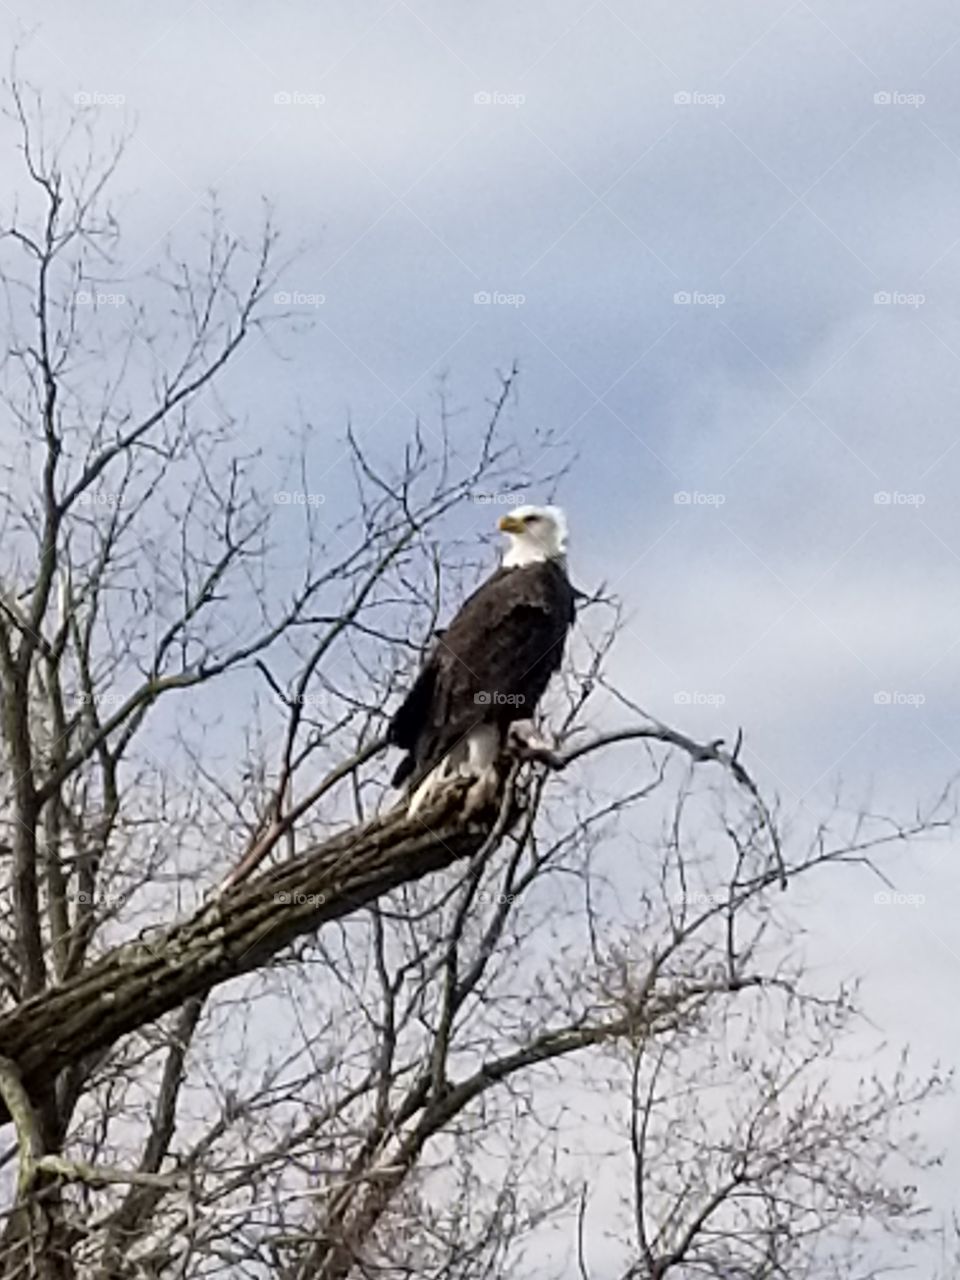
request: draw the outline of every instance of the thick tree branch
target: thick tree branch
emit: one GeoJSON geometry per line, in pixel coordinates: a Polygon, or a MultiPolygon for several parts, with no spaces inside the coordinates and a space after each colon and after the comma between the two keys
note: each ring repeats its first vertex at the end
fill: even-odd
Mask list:
{"type": "Polygon", "coordinates": [[[35,1079],[50,1078],[62,1068],[232,978],[263,965],[293,940],[380,897],[401,884],[411,882],[478,851],[488,834],[487,826],[462,822],[463,787],[454,787],[440,798],[439,808],[410,820],[402,810],[340,834],[256,879],[211,901],[189,919],[159,933],[156,937],[115,948],[68,982],[27,1001],[0,1020],[0,1041],[5,1055],[35,1079]]]}

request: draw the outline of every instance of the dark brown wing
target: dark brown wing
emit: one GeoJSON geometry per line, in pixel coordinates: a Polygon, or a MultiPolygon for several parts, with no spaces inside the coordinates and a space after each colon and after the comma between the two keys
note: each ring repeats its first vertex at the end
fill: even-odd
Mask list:
{"type": "Polygon", "coordinates": [[[497,723],[504,729],[510,721],[531,716],[553,672],[560,666],[565,638],[574,615],[574,593],[561,564],[547,562],[520,568],[498,570],[468,598],[446,631],[439,637],[407,697],[391,722],[390,741],[411,753],[398,765],[393,785],[422,777],[477,723],[497,723]]]}

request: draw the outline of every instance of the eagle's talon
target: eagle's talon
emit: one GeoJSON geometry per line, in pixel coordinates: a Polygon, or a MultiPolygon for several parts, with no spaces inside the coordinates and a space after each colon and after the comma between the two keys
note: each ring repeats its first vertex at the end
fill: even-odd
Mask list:
{"type": "Polygon", "coordinates": [[[555,751],[554,745],[547,741],[538,731],[532,721],[528,720],[514,721],[510,726],[508,740],[509,745],[521,756],[526,754],[535,759],[538,754],[554,755],[555,751]]]}
{"type": "Polygon", "coordinates": [[[483,771],[475,779],[466,794],[463,807],[463,813],[466,820],[479,815],[493,806],[499,792],[500,776],[498,769],[494,766],[483,771]]]}

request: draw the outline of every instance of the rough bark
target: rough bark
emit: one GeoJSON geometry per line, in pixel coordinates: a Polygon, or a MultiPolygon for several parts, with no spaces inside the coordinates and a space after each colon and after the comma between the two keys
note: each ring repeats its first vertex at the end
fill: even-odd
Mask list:
{"type": "Polygon", "coordinates": [[[261,966],[293,940],[376,899],[405,882],[411,882],[481,850],[493,822],[464,822],[459,788],[445,795],[440,811],[426,814],[430,824],[396,810],[364,826],[348,829],[290,861],[211,900],[189,918],[151,936],[112,949],[76,977],[29,1000],[0,1020],[0,1053],[15,1064],[26,1080],[52,1079],[61,1069],[234,977],[261,966]]]}

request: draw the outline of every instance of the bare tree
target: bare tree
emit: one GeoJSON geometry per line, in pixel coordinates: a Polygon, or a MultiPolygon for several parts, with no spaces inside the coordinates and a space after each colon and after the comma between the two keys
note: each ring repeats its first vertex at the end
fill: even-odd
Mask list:
{"type": "Polygon", "coordinates": [[[557,1275],[590,1274],[598,1170],[633,1169],[620,1266],[630,1277],[871,1275],[875,1231],[919,1230],[916,1194],[897,1182],[899,1162],[926,1159],[904,1139],[899,1118],[942,1086],[902,1074],[839,1097],[828,1091],[822,1061],[856,1022],[849,993],[813,996],[778,905],[787,884],[950,822],[947,796],[905,828],[866,821],[789,851],[736,746],[697,742],[630,703],[604,678],[620,619],[601,591],[585,603],[566,679],[549,711],[555,750],[512,755],[494,808],[465,824],[456,787],[415,820],[387,794],[383,764],[385,710],[476,568],[453,522],[494,494],[555,483],[563,460],[544,437],[526,466],[508,431],[517,370],[503,374],[480,423],[454,412],[443,390],[434,424],[417,424],[392,458],[374,458],[351,429],[345,439],[355,487],[355,516],[338,525],[322,519],[306,436],[269,455],[270,479],[215,395],[222,371],[287,317],[273,302],[277,238],[268,221],[256,246],[244,246],[213,207],[199,267],[173,249],[142,282],[146,302],[111,305],[129,284],[106,191],[123,145],[100,165],[88,117],[79,114],[56,146],[46,142],[35,97],[15,78],[9,89],[31,201],[4,216],[2,281],[12,337],[2,363],[5,457],[0,595],[4,866],[11,888],[0,907],[0,1096],[13,1138],[4,1155],[11,1196],[1,1245],[5,1276],[123,1277],[217,1275],[485,1277],[544,1274],[536,1253],[563,1231],[557,1275]]]}

